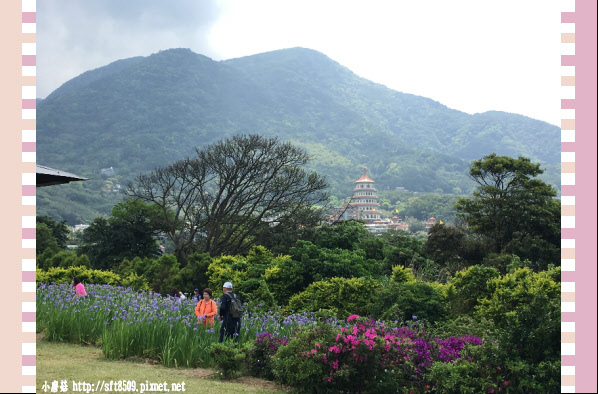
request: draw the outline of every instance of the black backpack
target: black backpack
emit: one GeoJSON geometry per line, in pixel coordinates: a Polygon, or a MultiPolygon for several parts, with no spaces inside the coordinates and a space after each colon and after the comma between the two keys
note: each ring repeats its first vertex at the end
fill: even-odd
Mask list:
{"type": "Polygon", "coordinates": [[[244,308],[242,304],[240,299],[235,296],[229,294],[229,293],[225,293],[231,298],[229,309],[229,313],[232,318],[239,318],[243,315],[244,311],[244,308]]]}

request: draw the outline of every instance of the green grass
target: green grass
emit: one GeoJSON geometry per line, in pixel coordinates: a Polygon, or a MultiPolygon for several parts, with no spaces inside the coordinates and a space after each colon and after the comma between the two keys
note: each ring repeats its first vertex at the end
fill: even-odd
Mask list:
{"type": "MultiPolygon", "coordinates": [[[[45,382],[51,387],[53,381],[68,381],[68,392],[73,391],[73,382],[86,382],[96,385],[99,380],[105,382],[123,380],[136,381],[136,387],[140,388],[142,383],[166,383],[169,389],[172,383],[180,383],[185,382],[185,392],[192,393],[281,393],[285,392],[276,383],[254,378],[245,377],[229,382],[220,381],[216,378],[214,370],[185,368],[169,368],[146,361],[113,361],[105,359],[100,348],[63,343],[51,342],[44,340],[37,340],[37,387],[40,391],[45,382]]],[[[154,391],[154,393],[165,391],[154,391]]]]}

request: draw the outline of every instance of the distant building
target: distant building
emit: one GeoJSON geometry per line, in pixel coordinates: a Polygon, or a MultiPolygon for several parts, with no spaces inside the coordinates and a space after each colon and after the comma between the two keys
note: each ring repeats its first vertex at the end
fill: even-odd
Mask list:
{"type": "Polygon", "coordinates": [[[85,224],[79,224],[74,226],[73,231],[82,231],[89,227],[89,225],[85,224]]]}
{"type": "Polygon", "coordinates": [[[409,225],[405,223],[402,223],[400,218],[396,215],[395,215],[390,219],[390,223],[388,225],[389,229],[399,229],[407,231],[409,230],[409,225]]]}
{"type": "Polygon", "coordinates": [[[428,232],[432,226],[436,224],[437,223],[436,218],[432,217],[430,218],[424,222],[425,226],[425,231],[428,232]]]}
{"type": "Polygon", "coordinates": [[[111,177],[115,175],[115,173],[113,167],[108,167],[110,168],[102,168],[100,172],[100,175],[107,176],[107,177],[111,177]]]}
{"type": "Polygon", "coordinates": [[[376,189],[373,187],[375,182],[366,175],[366,170],[364,167],[362,177],[355,181],[355,187],[353,191],[353,197],[350,205],[358,210],[361,219],[365,220],[366,224],[371,224],[381,219],[381,213],[379,209],[378,197],[376,194],[376,189]]]}
{"type": "Polygon", "coordinates": [[[365,220],[367,226],[371,231],[375,230],[377,231],[388,224],[386,221],[381,222],[381,213],[379,209],[378,197],[374,186],[374,181],[366,175],[366,169],[364,168],[362,177],[355,181],[355,187],[353,191],[353,196],[349,202],[344,201],[342,206],[334,209],[328,218],[328,224],[332,224],[339,221],[356,220],[365,220]]]}

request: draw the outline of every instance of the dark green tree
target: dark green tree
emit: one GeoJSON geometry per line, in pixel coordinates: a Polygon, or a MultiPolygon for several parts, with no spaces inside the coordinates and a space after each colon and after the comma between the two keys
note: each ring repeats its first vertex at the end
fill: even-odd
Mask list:
{"type": "Polygon", "coordinates": [[[351,220],[347,221],[340,221],[331,226],[320,227],[316,232],[314,239],[314,244],[323,248],[333,249],[337,248],[349,250],[353,250],[358,248],[360,243],[372,237],[371,235],[362,222],[351,220]]]}
{"type": "MultiPolygon", "coordinates": [[[[51,232],[51,236],[55,239],[58,249],[66,249],[66,247],[70,231],[65,220],[58,222],[49,216],[36,216],[36,229],[41,224],[46,225],[51,232]]],[[[40,248],[38,239],[38,249],[41,253],[45,248],[40,248]]]]}
{"type": "Polygon", "coordinates": [[[261,243],[264,246],[274,254],[288,254],[290,248],[294,246],[298,240],[302,240],[313,241],[318,227],[322,225],[324,218],[323,209],[319,207],[304,207],[306,209],[298,210],[296,215],[283,223],[279,223],[274,226],[268,226],[265,232],[265,235],[261,243]]]}
{"type": "Polygon", "coordinates": [[[83,233],[82,244],[78,249],[79,254],[87,254],[94,268],[108,269],[126,259],[153,257],[159,256],[161,252],[155,237],[161,230],[161,222],[155,218],[158,217],[157,207],[138,200],[128,200],[115,205],[109,218],[96,218],[83,233]]]}
{"type": "Polygon", "coordinates": [[[53,236],[52,231],[45,223],[36,223],[36,254],[40,255],[48,249],[54,253],[60,249],[57,242],[55,237],[53,236]]]}
{"type": "Polygon", "coordinates": [[[558,264],[558,250],[560,243],[560,202],[554,199],[556,192],[551,186],[535,178],[543,172],[539,164],[535,164],[525,157],[514,158],[490,154],[479,160],[473,161],[470,168],[470,176],[478,185],[471,198],[460,198],[455,206],[461,219],[467,224],[470,230],[487,237],[492,240],[492,252],[515,252],[522,258],[535,258],[537,263],[542,266],[552,263],[558,264]]]}

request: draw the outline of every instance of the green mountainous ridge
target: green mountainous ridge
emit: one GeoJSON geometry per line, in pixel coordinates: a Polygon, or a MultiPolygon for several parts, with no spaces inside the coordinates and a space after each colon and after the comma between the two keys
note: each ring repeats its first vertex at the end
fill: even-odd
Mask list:
{"type": "Polygon", "coordinates": [[[123,195],[115,192],[119,184],[124,186],[138,174],[193,154],[193,149],[239,133],[257,133],[290,141],[313,154],[312,168],[327,176],[331,184],[331,193],[339,198],[350,196],[353,184],[365,165],[378,190],[393,190],[398,186],[417,192],[470,193],[474,185],[467,175],[469,162],[491,152],[515,157],[523,155],[541,163],[546,172],[542,178],[556,187],[560,184],[560,129],[556,126],[516,114],[493,111],[472,115],[449,108],[431,99],[395,91],[360,77],[323,54],[310,49],[292,48],[223,61],[216,61],[186,49],[170,49],[145,57],[136,57],[117,61],[74,78],[37,103],[37,159],[40,164],[88,177],[89,181],[38,189],[38,214],[67,220],[71,224],[88,221],[99,214],[106,214],[123,195]],[[111,167],[115,173],[100,175],[101,169],[111,167]]]}

